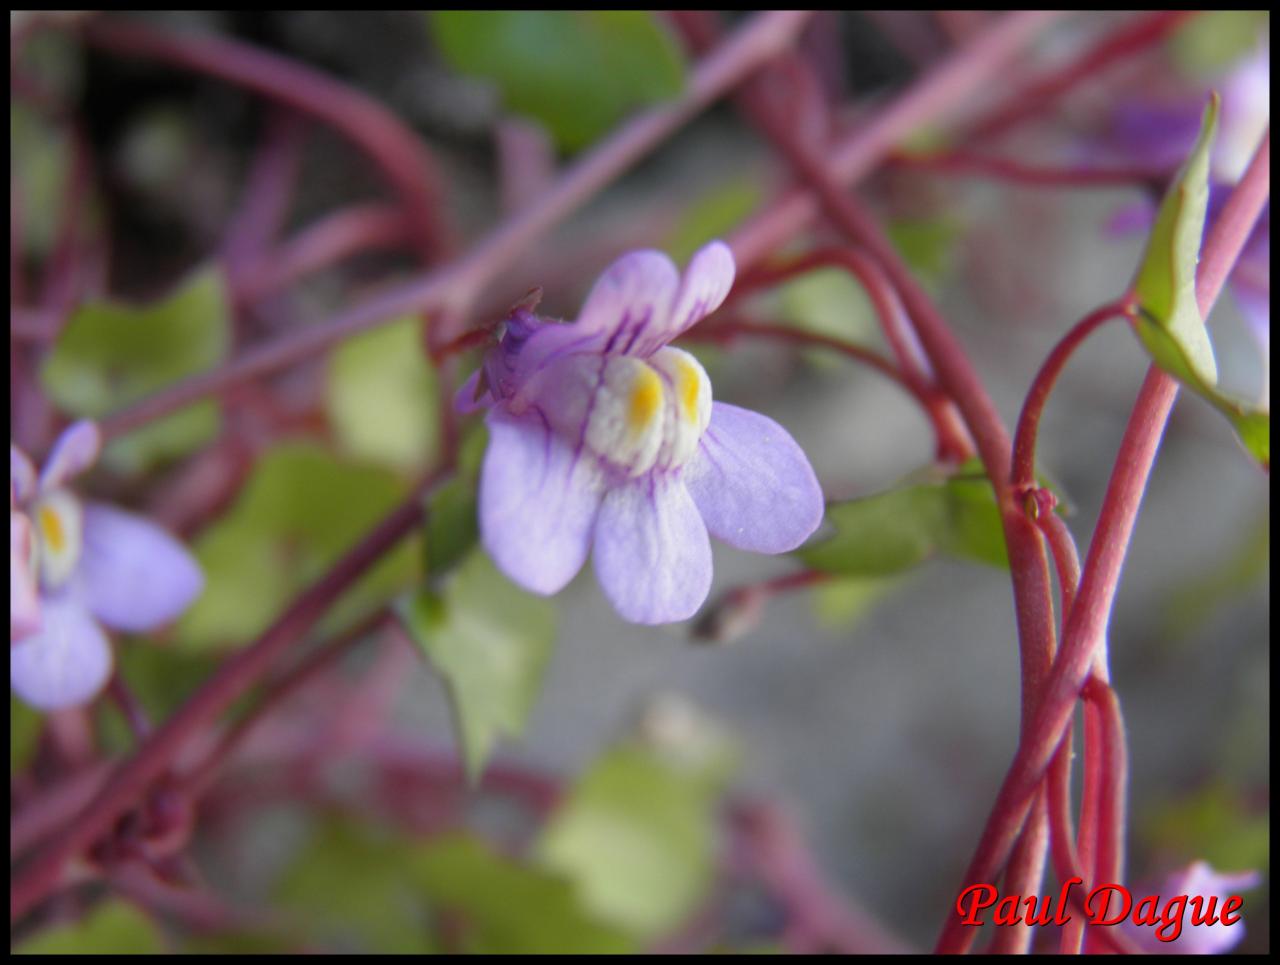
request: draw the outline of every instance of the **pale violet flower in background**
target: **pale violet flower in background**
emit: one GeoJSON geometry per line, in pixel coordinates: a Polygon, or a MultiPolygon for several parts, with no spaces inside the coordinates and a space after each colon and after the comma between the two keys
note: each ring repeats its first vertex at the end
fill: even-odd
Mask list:
{"type": "Polygon", "coordinates": [[[727,245],[713,241],[694,255],[682,279],[668,256],[653,250],[636,251],[619,258],[597,281],[573,324],[556,323],[517,308],[506,321],[503,336],[459,394],[459,407],[488,406],[489,442],[480,477],[479,520],[483,545],[505,574],[525,588],[548,596],[563,589],[591,554],[604,593],[624,620],[653,625],[692,617],[708,596],[713,569],[708,534],[741,549],[769,554],[794,550],[818,527],[823,514],[823,495],[807,458],[784,428],[765,416],[712,399],[710,379],[693,356],[667,344],[720,305],[733,284],[734,262],[727,245]]]}
{"type": "MultiPolygon", "coordinates": [[[[1206,226],[1212,224],[1268,129],[1270,84],[1269,47],[1265,45],[1238,61],[1229,72],[1216,80],[1222,99],[1219,127],[1211,149],[1210,198],[1206,226]]],[[[1112,113],[1110,128],[1102,141],[1091,148],[1090,154],[1129,163],[1138,162],[1172,172],[1186,159],[1199,133],[1206,99],[1203,93],[1177,100],[1134,99],[1120,103],[1112,113]]],[[[1258,343],[1266,372],[1260,397],[1269,399],[1270,260],[1268,204],[1248,239],[1228,279],[1232,297],[1258,343]]],[[[1160,199],[1154,197],[1119,209],[1107,224],[1109,234],[1123,235],[1151,229],[1160,199]]]]}
{"type": "MultiPolygon", "coordinates": [[[[1207,913],[1209,898],[1216,898],[1214,917],[1220,916],[1225,898],[1254,889],[1261,884],[1261,876],[1258,872],[1218,873],[1205,861],[1196,861],[1189,866],[1166,876],[1151,893],[1159,896],[1161,908],[1174,897],[1186,895],[1189,899],[1180,934],[1171,941],[1160,941],[1157,935],[1159,926],[1138,925],[1126,918],[1125,926],[1147,952],[1171,954],[1222,954],[1235,948],[1245,937],[1245,926],[1243,918],[1230,925],[1221,923],[1192,925],[1191,918],[1193,908],[1190,898],[1203,897],[1203,907],[1207,913]]],[[[1135,903],[1141,900],[1140,895],[1148,892],[1134,892],[1135,903]]]]}
{"type": "Polygon", "coordinates": [[[141,517],[102,504],[81,502],[64,484],[95,462],[102,442],[95,424],[83,421],[71,425],[57,440],[38,478],[27,455],[11,445],[11,687],[26,703],[45,711],[84,704],[100,690],[110,675],[113,654],[102,626],[126,632],[146,632],[178,616],[203,589],[203,574],[191,554],[163,529],[141,517]]]}

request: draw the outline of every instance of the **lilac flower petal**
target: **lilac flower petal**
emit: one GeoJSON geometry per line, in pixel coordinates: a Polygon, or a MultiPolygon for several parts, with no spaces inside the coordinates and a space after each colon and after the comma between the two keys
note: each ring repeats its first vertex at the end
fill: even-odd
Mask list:
{"type": "Polygon", "coordinates": [[[771,419],[757,413],[720,402],[713,402],[711,420],[695,455],[684,471],[684,480],[711,534],[737,548],[762,553],[782,553],[796,548],[816,530],[824,514],[823,493],[806,456],[788,432],[771,419]]]}
{"type": "Polygon", "coordinates": [[[11,511],[11,556],[10,561],[11,583],[11,643],[20,640],[39,630],[41,624],[40,607],[35,574],[32,567],[32,536],[30,523],[25,514],[11,511]]]}
{"type": "Polygon", "coordinates": [[[1264,360],[1269,356],[1270,305],[1269,300],[1269,280],[1265,287],[1238,269],[1232,276],[1230,287],[1235,301],[1251,331],[1261,347],[1264,360]]]}
{"type": "Polygon", "coordinates": [[[35,493],[36,485],[35,470],[30,460],[23,451],[11,444],[11,508],[15,501],[19,503],[25,502],[35,493]]]}
{"type": "Polygon", "coordinates": [[[679,621],[693,616],[709,595],[712,573],[712,558],[706,528],[682,480],[676,475],[650,474],[613,489],[605,497],[596,526],[593,561],[603,591],[622,618],[632,623],[655,624],[679,621]]]}
{"type": "Polygon", "coordinates": [[[39,631],[11,647],[11,688],[27,703],[41,710],[50,711],[87,703],[105,684],[111,672],[112,656],[109,642],[78,596],[69,592],[45,596],[42,602],[42,626],[39,631]]]}
{"type": "Polygon", "coordinates": [[[603,491],[603,479],[595,460],[578,452],[551,430],[536,409],[518,417],[496,408],[487,417],[490,437],[481,472],[479,491],[479,522],[483,544],[500,569],[513,581],[531,591],[546,595],[557,593],[577,574],[587,557],[592,532],[603,491]]]}
{"type": "Polygon", "coordinates": [[[109,627],[129,632],[150,631],[180,615],[202,591],[204,582],[200,567],[188,550],[165,530],[146,519],[105,505],[92,503],[85,506],[82,555],[76,574],[79,589],[90,611],[109,627]]]}
{"type": "Polygon", "coordinates": [[[39,488],[43,491],[57,488],[92,465],[100,452],[102,440],[97,424],[88,420],[81,420],[67,427],[56,441],[42,469],[39,480],[39,488]]]}
{"type": "MultiPolygon", "coordinates": [[[[1152,953],[1177,954],[1223,954],[1237,946],[1245,936],[1245,923],[1242,919],[1228,926],[1220,922],[1193,924],[1188,918],[1177,938],[1167,942],[1158,940],[1158,927],[1137,925],[1128,920],[1124,925],[1144,949],[1152,953]]],[[[1157,894],[1163,903],[1178,896],[1218,898],[1218,910],[1228,896],[1241,894],[1259,886],[1263,877],[1256,871],[1222,874],[1217,872],[1205,861],[1195,861],[1190,866],[1165,876],[1157,888],[1139,892],[1157,894]]]]}
{"type": "Polygon", "coordinates": [[[586,299],[576,322],[568,325],[548,324],[533,333],[520,351],[516,380],[520,385],[549,362],[572,353],[634,354],[634,346],[651,331],[665,331],[679,279],[675,266],[665,254],[654,250],[638,250],[620,257],[600,276],[586,299]]]}
{"type": "Polygon", "coordinates": [[[623,256],[614,262],[599,278],[585,301],[574,328],[581,332],[601,333],[607,336],[604,352],[629,353],[635,341],[653,330],[666,328],[679,281],[677,270],[669,257],[657,250],[639,250],[623,256]]]}
{"type": "Polygon", "coordinates": [[[652,328],[644,332],[630,353],[642,356],[650,355],[719,307],[731,289],[735,275],[735,265],[731,250],[723,242],[713,241],[694,254],[687,268],[676,296],[666,325],[661,329],[652,328]]]}
{"type": "Polygon", "coordinates": [[[1123,205],[1115,210],[1105,223],[1104,234],[1108,237],[1118,239],[1149,230],[1155,221],[1156,208],[1149,202],[1145,200],[1123,205]]]}

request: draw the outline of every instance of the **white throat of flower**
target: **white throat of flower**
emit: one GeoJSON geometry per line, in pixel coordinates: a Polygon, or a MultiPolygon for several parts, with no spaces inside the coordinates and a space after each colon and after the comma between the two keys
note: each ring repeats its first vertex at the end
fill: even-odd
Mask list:
{"type": "Polygon", "coordinates": [[[599,457],[634,478],[654,470],[680,469],[693,455],[711,416],[711,386],[705,371],[691,355],[679,349],[663,348],[646,360],[624,356],[607,357],[590,410],[585,433],[586,445],[599,457]]]}

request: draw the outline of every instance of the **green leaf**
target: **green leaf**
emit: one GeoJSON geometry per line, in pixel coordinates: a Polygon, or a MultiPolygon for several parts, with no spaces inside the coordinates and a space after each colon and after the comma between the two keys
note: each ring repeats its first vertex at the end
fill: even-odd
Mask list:
{"type": "Polygon", "coordinates": [[[835,528],[835,533],[799,549],[796,554],[810,567],[843,576],[866,578],[887,576],[910,569],[937,553],[1005,568],[1008,564],[999,510],[989,481],[977,470],[963,468],[950,478],[909,485],[869,497],[827,505],[827,519],[835,528]]]}
{"type": "Polygon", "coordinates": [[[440,578],[462,562],[478,542],[477,499],[474,480],[456,478],[429,495],[426,502],[426,523],[424,544],[425,572],[429,580],[440,578]]]}
{"type": "Polygon", "coordinates": [[[165,950],[159,933],[154,923],[138,909],[120,900],[106,900],[78,922],[58,925],[38,933],[14,949],[15,953],[52,955],[71,954],[160,954],[165,950]]]}
{"type": "Polygon", "coordinates": [[[1170,53],[1176,66],[1195,80],[1211,77],[1228,68],[1239,59],[1258,50],[1260,39],[1269,35],[1269,12],[1264,10],[1204,10],[1189,18],[1169,38],[1170,53]]]}
{"type": "Polygon", "coordinates": [[[434,38],[443,56],[456,70],[492,81],[510,110],[531,116],[543,124],[562,148],[575,151],[595,141],[632,109],[677,96],[684,84],[684,64],[680,48],[655,15],[641,11],[528,11],[435,11],[429,16],[434,38]]]}
{"type": "Polygon", "coordinates": [[[1212,345],[1196,300],[1196,275],[1208,203],[1209,156],[1221,100],[1215,92],[1206,109],[1200,135],[1188,159],[1163,200],[1132,290],[1138,306],[1134,321],[1136,333],[1157,366],[1217,407],[1232,423],[1243,445],[1264,467],[1269,468],[1269,412],[1220,392],[1212,345]]]}
{"type": "Polygon", "coordinates": [[[51,250],[57,230],[61,198],[70,168],[70,152],[67,134],[45,120],[40,115],[17,102],[11,100],[11,182],[14,186],[16,204],[21,212],[22,242],[26,252],[41,258],[51,250]]]}
{"type": "MultiPolygon", "coordinates": [[[[71,415],[99,418],[181,379],[211,367],[226,357],[229,345],[228,299],[220,271],[208,269],[192,275],[167,298],[143,308],[105,301],[85,304],[72,314],[41,370],[42,385],[56,404],[71,415]]],[[[183,455],[210,441],[218,432],[219,416],[214,402],[195,403],[109,444],[103,458],[121,472],[139,472],[154,463],[183,455]]]]}
{"type": "Polygon", "coordinates": [[[1215,94],[1205,113],[1200,135],[1185,165],[1164,197],[1132,290],[1143,311],[1137,321],[1137,332],[1159,365],[1182,382],[1215,385],[1218,377],[1212,347],[1197,305],[1195,286],[1196,270],[1208,203],[1209,151],[1219,112],[1220,99],[1215,94]]]}
{"type": "Polygon", "coordinates": [[[582,908],[570,883],[538,870],[520,866],[496,854],[474,838],[450,837],[435,840],[414,859],[416,879],[427,896],[444,910],[462,916],[464,950],[473,954],[620,954],[638,951],[633,938],[596,920],[582,908]]]}
{"type": "Polygon", "coordinates": [[[352,456],[404,470],[414,470],[426,464],[436,452],[438,443],[438,403],[435,374],[424,353],[420,338],[421,326],[417,319],[407,318],[348,339],[335,352],[330,363],[327,399],[328,413],[340,446],[352,456]]]}
{"type": "Polygon", "coordinates": [[[434,950],[424,902],[412,872],[412,843],[381,828],[334,819],[317,827],[313,837],[279,883],[276,893],[278,904],[306,920],[308,937],[334,950],[385,953],[428,953],[434,950]]]}
{"type": "Polygon", "coordinates": [[[519,589],[499,573],[484,553],[477,550],[446,580],[439,592],[425,587],[398,604],[397,611],[408,630],[448,686],[468,774],[473,780],[479,775],[499,736],[519,737],[536,700],[555,639],[555,607],[549,601],[519,589]]]}
{"type": "MultiPolygon", "coordinates": [[[[202,534],[193,547],[206,575],[206,590],[178,624],[177,636],[182,646],[196,651],[241,646],[263,631],[293,596],[321,575],[389,512],[404,495],[406,485],[388,470],[343,462],[315,444],[288,441],[275,447],[259,461],[231,510],[202,534]]],[[[418,540],[412,538],[387,554],[343,596],[320,627],[326,631],[356,619],[387,600],[414,577],[418,540]]]]}
{"type": "Polygon", "coordinates": [[[713,189],[684,207],[679,223],[662,246],[678,264],[684,264],[701,247],[712,240],[726,235],[759,206],[763,199],[762,180],[757,174],[718,182],[713,189]]]}
{"type": "Polygon", "coordinates": [[[25,769],[32,759],[41,728],[42,718],[40,714],[11,694],[11,774],[15,774],[25,769]]]}
{"type": "Polygon", "coordinates": [[[1008,557],[999,508],[991,485],[985,475],[974,475],[962,472],[950,478],[943,485],[946,522],[938,534],[939,548],[948,555],[1002,568],[1008,568],[1008,557]]]}
{"type": "Polygon", "coordinates": [[[599,917],[643,937],[652,937],[674,928],[696,909],[711,885],[717,841],[714,811],[717,789],[701,772],[679,767],[658,754],[636,745],[623,745],[601,756],[580,779],[569,800],[558,810],[544,830],[537,852],[543,864],[573,880],[586,907],[599,917]]]}
{"type": "Polygon", "coordinates": [[[1259,869],[1265,873],[1269,866],[1269,813],[1250,801],[1247,795],[1223,782],[1216,782],[1197,790],[1188,797],[1159,806],[1141,824],[1148,847],[1160,852],[1193,856],[1207,861],[1217,869],[1259,869]]]}
{"type": "Polygon", "coordinates": [[[928,218],[898,219],[887,225],[887,233],[894,246],[913,270],[930,288],[935,289],[945,280],[951,270],[958,240],[961,236],[962,226],[957,219],[944,214],[928,218]]]}
{"type": "MultiPolygon", "coordinates": [[[[806,330],[819,334],[848,340],[858,344],[876,346],[881,345],[881,335],[870,299],[860,284],[845,271],[833,267],[809,272],[777,288],[780,315],[806,330]]],[[[810,356],[826,360],[828,364],[836,364],[828,352],[815,350],[810,356]]]]}
{"type": "Polygon", "coordinates": [[[854,576],[829,580],[816,586],[813,591],[813,603],[816,616],[821,624],[831,629],[849,629],[858,623],[871,609],[875,604],[901,582],[896,577],[860,577],[854,576]]]}
{"type": "Polygon", "coordinates": [[[852,576],[878,576],[896,573],[913,567],[924,561],[935,549],[937,532],[942,529],[944,514],[939,487],[928,485],[905,488],[828,506],[826,518],[837,529],[834,535],[799,550],[798,555],[811,568],[852,576]]]}

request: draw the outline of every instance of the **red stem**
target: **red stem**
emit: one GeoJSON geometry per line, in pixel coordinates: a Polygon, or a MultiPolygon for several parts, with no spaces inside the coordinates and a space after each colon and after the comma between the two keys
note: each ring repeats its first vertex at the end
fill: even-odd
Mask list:
{"type": "MultiPolygon", "coordinates": [[[[221,368],[187,379],[103,420],[101,427],[105,439],[117,436],[205,396],[222,393],[237,384],[283,369],[322,351],[352,335],[405,315],[442,310],[461,326],[471,302],[537,240],[725,92],[730,90],[792,43],[809,14],[801,11],[780,11],[755,14],[696,66],[680,99],[639,114],[565,171],[539,199],[503,222],[466,254],[418,279],[324,321],[249,350],[221,368]]],[[[442,342],[458,337],[460,331],[442,331],[442,342]]]]}
{"type": "Polygon", "coordinates": [[[287,216],[296,181],[304,125],[297,115],[279,109],[270,115],[262,145],[256,153],[238,209],[226,230],[222,246],[222,255],[232,282],[237,284],[242,273],[253,269],[281,228],[287,216]]]}
{"type": "Polygon", "coordinates": [[[1019,90],[1003,104],[969,126],[968,140],[988,140],[1029,118],[1045,116],[1047,108],[1082,82],[1095,79],[1103,69],[1115,62],[1128,62],[1138,51],[1164,38],[1195,12],[1190,10],[1155,11],[1136,18],[1123,29],[1111,33],[1070,63],[1019,90]]]}
{"type": "MultiPolygon", "coordinates": [[[[1054,663],[1034,728],[1022,740],[998,795],[964,881],[987,881],[1005,862],[1034,795],[1071,719],[1072,710],[1098,651],[1103,644],[1122,567],[1151,468],[1177,392],[1177,382],[1152,365],[1143,384],[1123,438],[1085,564],[1076,601],[1068,617],[1063,647],[1054,663]]],[[[1269,195],[1269,134],[1206,236],[1197,276],[1197,299],[1202,317],[1206,317],[1232,264],[1238,256],[1269,195]]],[[[949,915],[938,945],[939,952],[963,949],[968,943],[958,916],[949,915]]]]}
{"type": "MultiPolygon", "coordinates": [[[[1013,850],[1003,875],[1003,894],[1022,896],[1040,895],[1050,837],[1047,787],[1038,793],[1029,818],[1013,850]]],[[[1026,954],[1031,951],[1032,941],[1036,933],[1034,926],[1025,922],[1017,926],[997,928],[989,949],[990,954],[1026,954]]]]}
{"type": "MultiPolygon", "coordinates": [[[[945,59],[859,127],[824,151],[824,164],[833,181],[847,189],[864,179],[907,138],[920,128],[940,123],[983,88],[1002,82],[1011,60],[1021,54],[1061,13],[1042,11],[1021,11],[1002,15],[977,38],[945,59]]],[[[733,233],[730,242],[740,269],[772,253],[780,244],[800,234],[821,213],[821,204],[812,191],[800,187],[790,191],[733,233]]]]}
{"type": "Polygon", "coordinates": [[[896,384],[917,399],[924,408],[935,400],[926,391],[910,381],[887,359],[873,350],[836,337],[808,331],[791,326],[734,319],[715,320],[694,328],[681,338],[685,341],[704,341],[729,345],[740,335],[773,339],[795,345],[824,348],[841,354],[865,364],[896,384]]]}
{"type": "Polygon", "coordinates": [[[1026,492],[1035,485],[1035,448],[1039,423],[1047,400],[1058,378],[1071,356],[1088,337],[1105,322],[1124,316],[1128,309],[1125,300],[1108,304],[1092,312],[1070,330],[1053,349],[1034,378],[1023,405],[1016,429],[1013,445],[1011,484],[1016,495],[1026,492]]]}
{"type": "Polygon", "coordinates": [[[401,197],[415,240],[426,256],[437,259],[451,248],[451,229],[447,226],[438,166],[420,139],[381,103],[348,85],[297,62],[223,37],[164,31],[133,21],[97,16],[84,24],[84,41],[124,55],[155,59],[241,85],[321,120],[343,133],[377,164],[401,197]]]}
{"type": "Polygon", "coordinates": [[[240,280],[237,294],[245,301],[255,301],[270,295],[303,277],[352,255],[380,247],[393,247],[404,243],[411,238],[410,226],[400,209],[384,203],[367,203],[352,206],[329,214],[303,229],[264,258],[240,280]]]}
{"type": "Polygon", "coordinates": [[[986,156],[960,151],[931,155],[895,154],[888,160],[891,167],[919,170],[942,174],[972,175],[1020,185],[1043,187],[1139,187],[1149,189],[1155,193],[1167,183],[1169,172],[1138,167],[1126,168],[1059,167],[1030,165],[1011,159],[986,156]]]}
{"type": "Polygon", "coordinates": [[[339,595],[412,530],[422,520],[422,494],[443,476],[438,471],[425,478],[412,493],[359,543],[295,601],[256,642],[231,656],[167,722],[152,734],[133,757],[120,766],[106,786],[65,829],[64,833],[42,849],[11,883],[11,921],[18,919],[59,886],[66,863],[91,845],[165,773],[194,734],[211,723],[258,680],[281,655],[307,633],[339,595]]]}
{"type": "Polygon", "coordinates": [[[771,286],[785,279],[820,267],[831,266],[846,270],[857,278],[871,299],[883,334],[898,362],[899,381],[915,395],[934,428],[939,461],[960,463],[974,454],[972,443],[959,416],[949,398],[938,390],[895,290],[877,261],[863,250],[847,247],[832,247],[815,250],[791,261],[759,267],[750,272],[735,289],[731,299],[735,300],[760,287],[771,286]]]}
{"type": "Polygon", "coordinates": [[[387,618],[384,613],[378,612],[366,618],[328,642],[319,646],[278,679],[268,684],[267,689],[255,706],[226,731],[207,755],[181,777],[181,790],[193,797],[198,797],[216,777],[218,773],[259,722],[342,656],[353,646],[384,623],[387,618]]]}

